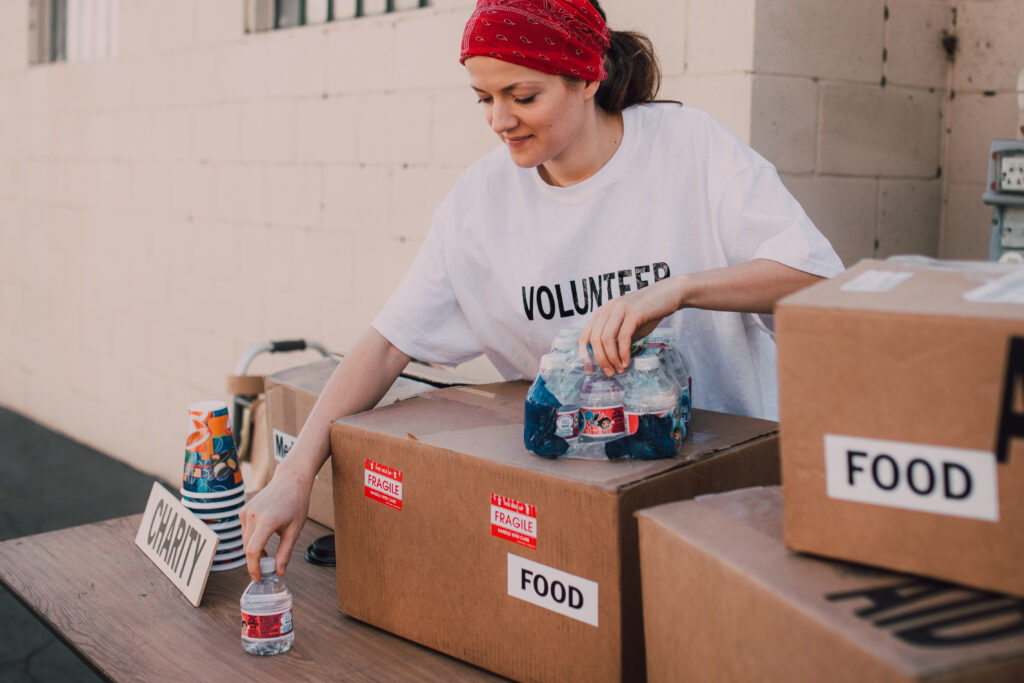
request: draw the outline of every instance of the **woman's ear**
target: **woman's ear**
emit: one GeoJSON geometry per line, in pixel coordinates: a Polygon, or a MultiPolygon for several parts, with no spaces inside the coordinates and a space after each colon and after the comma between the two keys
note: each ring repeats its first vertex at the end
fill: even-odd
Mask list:
{"type": "Polygon", "coordinates": [[[601,82],[599,81],[586,81],[584,89],[584,96],[585,100],[592,99],[595,95],[600,86],[601,82]]]}

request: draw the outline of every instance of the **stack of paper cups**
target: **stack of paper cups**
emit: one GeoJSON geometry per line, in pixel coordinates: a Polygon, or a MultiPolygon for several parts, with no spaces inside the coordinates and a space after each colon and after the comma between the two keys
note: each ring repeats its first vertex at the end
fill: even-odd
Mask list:
{"type": "Polygon", "coordinates": [[[218,534],[219,541],[211,571],[221,571],[243,566],[245,561],[239,512],[245,501],[245,487],[232,434],[227,405],[222,401],[202,401],[189,406],[189,423],[186,443],[184,472],[181,492],[183,504],[218,534]]]}

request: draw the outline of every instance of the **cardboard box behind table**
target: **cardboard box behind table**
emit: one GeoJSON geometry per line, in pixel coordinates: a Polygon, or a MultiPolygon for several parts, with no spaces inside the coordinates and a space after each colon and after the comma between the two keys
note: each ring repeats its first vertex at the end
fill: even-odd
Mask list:
{"type": "Polygon", "coordinates": [[[652,508],[638,513],[649,681],[750,681],[779,682],[826,681],[833,683],[940,681],[944,683],[1024,680],[1024,600],[925,579],[793,553],[783,546],[782,492],[778,487],[730,492],[652,508]]]}
{"type": "MultiPolygon", "coordinates": [[[[1024,355],[1011,356],[1011,341],[1019,344],[1024,336],[1024,305],[966,300],[965,295],[1009,273],[1024,273],[980,262],[966,270],[952,265],[924,267],[869,260],[831,281],[820,283],[783,300],[776,309],[779,361],[786,541],[794,549],[928,576],[1024,596],[1024,454],[1019,436],[1024,436],[1022,389],[1024,355]],[[1010,434],[1005,451],[998,446],[1001,433],[1010,434]]],[[[1022,291],[1023,280],[1017,285],[1003,281],[1003,294],[1022,291]]]]}
{"type": "Polygon", "coordinates": [[[622,461],[547,460],[528,453],[523,446],[523,403],[528,384],[518,382],[438,391],[396,405],[341,419],[332,428],[335,499],[339,605],[348,615],[516,680],[643,680],[644,664],[635,509],[707,492],[778,481],[777,423],[697,410],[683,454],[700,460],[622,461]]]}
{"type": "MultiPolygon", "coordinates": [[[[286,457],[325,385],[340,361],[332,357],[292,368],[267,376],[265,383],[269,432],[275,464],[286,457]]],[[[308,517],[333,529],[334,517],[332,498],[331,466],[329,460],[319,471],[312,487],[308,517]]],[[[435,389],[432,385],[405,377],[399,377],[377,406],[387,405],[435,389]]]]}

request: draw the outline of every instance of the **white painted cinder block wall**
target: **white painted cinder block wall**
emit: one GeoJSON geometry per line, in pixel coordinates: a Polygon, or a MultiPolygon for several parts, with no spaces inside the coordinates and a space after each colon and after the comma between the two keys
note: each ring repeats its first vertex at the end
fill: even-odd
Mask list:
{"type": "MultiPolygon", "coordinates": [[[[464,168],[494,145],[456,58],[461,31],[473,0],[434,0],[430,8],[255,35],[243,33],[243,0],[122,0],[118,57],[104,61],[27,66],[27,2],[0,2],[0,403],[169,481],[180,477],[185,406],[198,399],[225,397],[224,380],[246,348],[265,340],[306,336],[343,352],[363,330],[403,274],[426,233],[433,208],[464,168]]],[[[875,254],[916,251],[953,257],[975,255],[969,231],[988,214],[978,207],[989,137],[1013,137],[1017,114],[1004,73],[1024,65],[1018,38],[1010,29],[1024,12],[1024,0],[890,0],[887,21],[882,0],[836,3],[817,0],[604,0],[614,28],[643,30],[655,40],[665,72],[663,95],[709,110],[773,161],[848,263],[875,254]],[[962,50],[951,72],[936,41],[957,7],[962,50]]],[[[313,357],[293,355],[260,358],[251,371],[266,372],[313,357]]],[[[487,363],[475,363],[467,372],[493,377],[487,363]]]]}

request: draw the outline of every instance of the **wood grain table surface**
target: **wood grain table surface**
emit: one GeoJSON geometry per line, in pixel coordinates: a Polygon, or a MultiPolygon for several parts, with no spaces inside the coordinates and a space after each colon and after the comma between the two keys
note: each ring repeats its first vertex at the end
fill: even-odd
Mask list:
{"type": "Polygon", "coordinates": [[[482,670],[347,617],[338,610],[334,569],[314,566],[302,560],[302,552],[316,538],[330,531],[310,520],[304,528],[285,579],[294,596],[295,644],[289,652],[271,657],[250,656],[241,648],[239,598],[250,580],[244,568],[211,574],[199,608],[194,608],[133,543],[141,514],[0,542],[0,581],[77,653],[100,674],[113,680],[166,681],[275,681],[316,680],[375,681],[489,681],[504,680],[482,670]]]}

